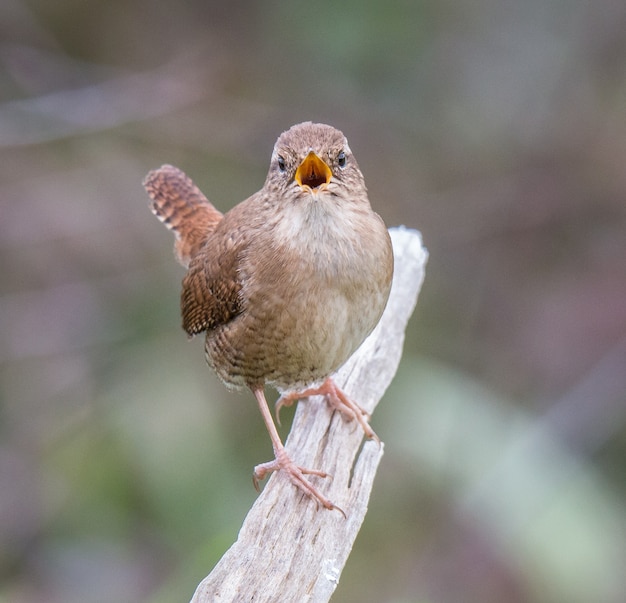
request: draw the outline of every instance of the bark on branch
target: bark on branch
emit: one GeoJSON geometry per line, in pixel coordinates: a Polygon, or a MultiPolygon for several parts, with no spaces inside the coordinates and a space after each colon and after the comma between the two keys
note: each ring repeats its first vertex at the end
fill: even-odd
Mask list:
{"type": "MultiPolygon", "coordinates": [[[[365,516],[375,474],[385,446],[369,440],[362,445],[363,433],[357,422],[348,422],[338,413],[333,413],[321,397],[313,397],[298,404],[286,447],[294,461],[303,466],[322,469],[333,475],[333,480],[310,477],[331,500],[346,512],[347,520],[339,512],[318,509],[313,501],[297,490],[280,472],[273,474],[244,521],[237,540],[197,588],[191,603],[242,602],[268,603],[279,601],[323,603],[328,601],[336,588],[341,573],[365,516]]],[[[414,309],[424,276],[427,255],[418,232],[402,228],[390,229],[394,249],[395,265],[393,284],[389,301],[380,323],[353,356],[335,375],[336,384],[371,414],[395,374],[401,356],[406,324],[414,309]]]]}

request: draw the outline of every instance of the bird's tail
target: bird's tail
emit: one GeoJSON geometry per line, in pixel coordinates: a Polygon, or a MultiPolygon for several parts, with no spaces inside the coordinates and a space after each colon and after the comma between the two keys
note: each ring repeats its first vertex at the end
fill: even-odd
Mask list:
{"type": "Polygon", "coordinates": [[[188,267],[190,261],[200,250],[223,216],[209,201],[192,181],[182,170],[170,165],[163,165],[162,167],[149,172],[143,182],[145,188],[152,201],[150,205],[152,211],[167,228],[173,231],[176,237],[175,248],[175,253],[178,260],[183,266],[188,267]]]}

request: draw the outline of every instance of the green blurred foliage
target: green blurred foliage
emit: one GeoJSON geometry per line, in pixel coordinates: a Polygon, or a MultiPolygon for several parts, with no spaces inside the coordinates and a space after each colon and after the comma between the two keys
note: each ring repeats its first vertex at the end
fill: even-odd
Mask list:
{"type": "Polygon", "coordinates": [[[388,223],[420,228],[430,255],[424,289],[410,325],[403,363],[372,424],[387,445],[366,521],[333,601],[500,603],[622,602],[626,588],[626,184],[626,7],[617,0],[595,2],[374,2],[200,2],[8,0],[0,11],[0,602],[185,601],[234,539],[255,494],[249,479],[252,466],[270,457],[270,445],[251,395],[228,393],[204,365],[201,341],[188,342],[179,327],[178,289],[182,271],[173,261],[171,237],[151,215],[140,182],[148,170],[167,162],[182,167],[223,211],[261,187],[274,140],[286,127],[306,119],[328,122],[344,130],[364,172],[373,205],[388,223]]]}

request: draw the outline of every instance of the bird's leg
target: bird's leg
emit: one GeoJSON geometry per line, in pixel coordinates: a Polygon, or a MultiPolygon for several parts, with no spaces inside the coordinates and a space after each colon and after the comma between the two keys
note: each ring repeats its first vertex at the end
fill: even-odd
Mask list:
{"type": "Polygon", "coordinates": [[[280,424],[279,416],[280,410],[283,406],[290,406],[296,401],[314,395],[325,395],[330,406],[342,413],[350,420],[356,419],[367,437],[380,443],[380,439],[372,429],[368,422],[370,416],[367,412],[351,399],[336,385],[331,377],[328,377],[320,386],[311,388],[298,392],[289,392],[281,395],[276,403],[275,408],[278,423],[280,424]]]}
{"type": "Polygon", "coordinates": [[[322,471],[304,468],[295,464],[286,451],[275,426],[262,388],[253,388],[253,392],[256,398],[262,415],[271,439],[275,456],[273,461],[260,464],[254,468],[253,481],[256,489],[259,489],[258,482],[266,477],[266,475],[274,471],[283,470],[295,486],[329,510],[337,509],[345,516],[345,512],[321,494],[303,475],[307,474],[322,477],[328,477],[328,474],[322,471]]]}

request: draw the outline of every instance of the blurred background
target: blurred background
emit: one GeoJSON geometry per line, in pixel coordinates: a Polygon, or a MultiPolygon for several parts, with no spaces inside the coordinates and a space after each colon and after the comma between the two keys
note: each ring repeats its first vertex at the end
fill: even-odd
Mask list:
{"type": "Polygon", "coordinates": [[[172,256],[172,237],[151,214],[140,182],[147,171],[168,162],[183,168],[223,212],[262,187],[275,138],[292,124],[311,118],[343,129],[366,177],[372,203],[388,224],[419,228],[430,254],[424,288],[409,328],[402,366],[372,420],[386,447],[366,520],[333,602],[443,603],[619,603],[626,599],[626,6],[622,0],[436,1],[278,1],[3,0],[0,15],[0,602],[23,603],[184,602],[229,546],[256,494],[250,479],[252,466],[272,455],[269,441],[251,394],[229,394],[205,366],[201,337],[189,343],[179,324],[178,296],[183,271],[172,256]]]}

